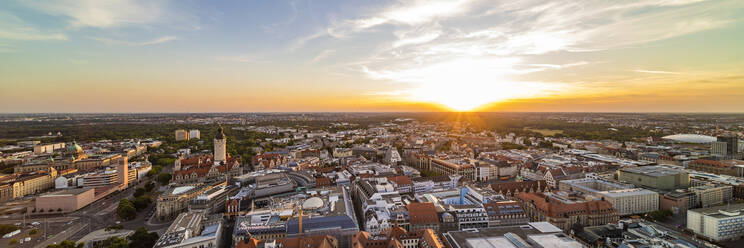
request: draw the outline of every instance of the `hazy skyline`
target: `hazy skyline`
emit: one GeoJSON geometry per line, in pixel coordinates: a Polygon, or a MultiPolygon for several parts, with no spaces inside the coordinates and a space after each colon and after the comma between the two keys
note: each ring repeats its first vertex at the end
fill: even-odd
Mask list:
{"type": "Polygon", "coordinates": [[[744,112],[744,1],[662,0],[638,1],[311,1],[11,1],[0,6],[0,112],[122,112],[433,111],[448,110],[568,112],[744,112]]]}

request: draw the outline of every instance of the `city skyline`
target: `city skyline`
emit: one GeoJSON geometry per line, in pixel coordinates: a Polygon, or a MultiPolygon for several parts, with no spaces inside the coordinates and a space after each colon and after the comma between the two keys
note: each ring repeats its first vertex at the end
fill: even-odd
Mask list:
{"type": "Polygon", "coordinates": [[[0,113],[45,112],[336,112],[493,111],[535,112],[741,112],[744,107],[744,47],[744,1],[660,0],[609,3],[604,1],[384,1],[364,2],[332,1],[203,2],[191,1],[58,1],[10,1],[0,8],[0,108],[0,113]]]}

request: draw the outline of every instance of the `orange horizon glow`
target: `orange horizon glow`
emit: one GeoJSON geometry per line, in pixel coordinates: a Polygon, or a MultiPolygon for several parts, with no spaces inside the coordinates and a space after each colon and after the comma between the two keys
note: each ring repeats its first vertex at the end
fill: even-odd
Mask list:
{"type": "Polygon", "coordinates": [[[744,17],[744,1],[731,0],[709,1],[553,1],[404,1],[382,2],[329,1],[300,3],[287,0],[229,3],[165,1],[88,1],[57,0],[51,1],[9,1],[0,12],[0,113],[103,112],[547,112],[744,112],[744,17]]]}

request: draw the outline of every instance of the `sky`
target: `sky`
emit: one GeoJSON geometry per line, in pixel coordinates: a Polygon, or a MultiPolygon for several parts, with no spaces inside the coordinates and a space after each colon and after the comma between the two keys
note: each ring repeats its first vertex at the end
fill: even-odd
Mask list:
{"type": "Polygon", "coordinates": [[[0,112],[313,112],[502,111],[571,112],[744,112],[744,0],[654,0],[640,1],[546,0],[354,1],[345,0],[243,1],[7,0],[0,7],[0,112]]]}

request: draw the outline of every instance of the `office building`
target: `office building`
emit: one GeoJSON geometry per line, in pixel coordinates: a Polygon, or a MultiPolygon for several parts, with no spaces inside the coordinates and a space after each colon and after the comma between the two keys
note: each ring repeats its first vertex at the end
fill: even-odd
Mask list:
{"type": "Polygon", "coordinates": [[[76,188],[72,189],[67,189],[46,194],[41,195],[35,198],[34,209],[29,211],[33,214],[56,214],[73,212],[88,205],[95,200],[95,192],[94,188],[76,188]]]}
{"type": "Polygon", "coordinates": [[[711,154],[723,157],[725,159],[736,159],[740,158],[739,145],[739,140],[737,135],[733,134],[727,134],[725,135],[717,136],[716,141],[711,144],[711,154]]]}
{"type": "Polygon", "coordinates": [[[726,175],[738,177],[744,177],[744,161],[740,160],[726,160],[718,161],[710,160],[698,159],[688,163],[687,168],[692,170],[709,173],[721,175],[726,175]]]}
{"type": "Polygon", "coordinates": [[[66,144],[61,142],[60,143],[40,144],[38,144],[34,145],[33,149],[33,153],[36,155],[46,154],[50,154],[54,152],[54,150],[65,148],[66,144]]]}
{"type": "Polygon", "coordinates": [[[626,215],[639,214],[655,211],[659,209],[659,194],[649,190],[638,188],[634,188],[598,179],[590,179],[585,179],[565,180],[560,182],[559,189],[565,191],[581,192],[587,195],[589,199],[600,200],[604,200],[610,202],[614,208],[618,211],[618,214],[622,216],[626,215]]]}
{"type": "Polygon", "coordinates": [[[180,130],[175,130],[175,140],[178,141],[185,141],[189,140],[189,133],[187,130],[179,129],[180,130]]]}
{"type": "Polygon", "coordinates": [[[622,182],[630,183],[640,187],[646,187],[661,190],[669,190],[687,188],[690,186],[690,181],[689,174],[685,171],[662,166],[629,166],[621,168],[617,171],[618,179],[622,182]]]}
{"type": "Polygon", "coordinates": [[[696,234],[704,236],[712,240],[717,241],[736,240],[744,237],[744,204],[735,204],[699,209],[690,209],[687,213],[687,228],[696,234]]]}
{"type": "Polygon", "coordinates": [[[616,222],[619,218],[618,212],[612,206],[610,202],[601,200],[593,200],[589,201],[579,198],[574,195],[568,195],[548,193],[519,193],[516,198],[521,204],[528,217],[533,221],[547,221],[565,231],[569,231],[573,225],[579,223],[583,225],[599,225],[612,222],[616,222]]]}
{"type": "Polygon", "coordinates": [[[457,248],[504,247],[551,247],[574,248],[580,248],[584,247],[581,243],[564,234],[561,229],[547,222],[531,222],[527,225],[511,226],[507,226],[474,230],[467,230],[451,231],[443,234],[444,240],[448,247],[457,248]]]}
{"type": "Polygon", "coordinates": [[[434,159],[430,159],[429,169],[441,175],[452,175],[456,174],[461,176],[467,180],[476,180],[476,172],[474,166],[464,159],[451,159],[447,160],[432,158],[434,159]]]}
{"type": "Polygon", "coordinates": [[[189,130],[189,139],[200,139],[200,131],[197,129],[191,129],[193,130],[189,130]]]}
{"type": "Polygon", "coordinates": [[[201,212],[195,211],[191,212],[181,213],[169,227],[165,233],[161,236],[155,244],[153,248],[191,248],[195,247],[204,248],[215,248],[220,247],[221,235],[223,228],[221,218],[210,219],[201,212]]]}

